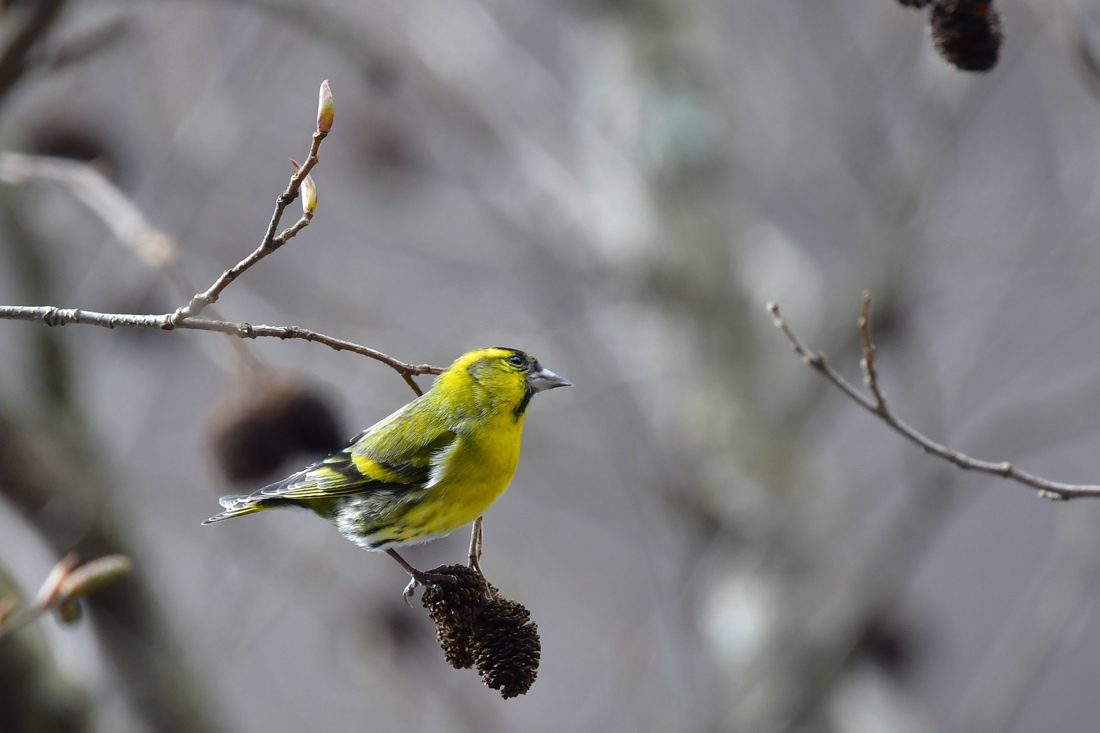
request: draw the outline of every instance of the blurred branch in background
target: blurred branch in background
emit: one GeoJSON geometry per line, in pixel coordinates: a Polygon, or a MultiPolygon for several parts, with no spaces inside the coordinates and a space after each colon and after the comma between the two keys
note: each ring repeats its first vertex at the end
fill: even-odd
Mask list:
{"type": "Polygon", "coordinates": [[[52,26],[67,0],[41,0],[14,8],[4,7],[4,21],[10,34],[6,45],[0,52],[0,97],[4,96],[23,76],[28,69],[28,56],[34,46],[39,40],[52,26]]]}
{"type": "Polygon", "coordinates": [[[137,206],[94,165],[68,159],[0,151],[0,182],[19,186],[31,182],[46,182],[62,185],[106,225],[118,242],[131,250],[136,257],[153,267],[167,268],[179,261],[178,245],[174,239],[151,224],[137,206]]]}
{"type": "Polygon", "coordinates": [[[961,469],[998,476],[1023,484],[1037,490],[1040,497],[1055,500],[1100,496],[1100,485],[1057,482],[1020,470],[1008,462],[993,462],[976,459],[933,441],[895,416],[879,386],[870,326],[870,295],[864,292],[862,313],[857,325],[863,352],[861,363],[865,383],[871,393],[870,399],[862,394],[829,365],[823,353],[810,351],[796,336],[780,313],[778,304],[769,302],[768,307],[777,327],[787,338],[792,348],[804,363],[815,370],[857,404],[878,417],[895,431],[928,453],[951,463],[961,469]]]}
{"type": "Polygon", "coordinates": [[[0,598],[0,640],[51,611],[63,623],[75,623],[82,615],[80,598],[99,591],[130,575],[132,564],[129,558],[124,555],[107,555],[80,566],[78,554],[70,553],[56,564],[41,586],[32,605],[19,614],[14,613],[19,604],[19,598],[14,592],[0,598]]]}
{"type": "MultiPolygon", "coordinates": [[[[85,691],[66,679],[40,638],[32,634],[20,634],[4,640],[0,645],[0,710],[4,710],[4,724],[7,729],[40,733],[71,733],[88,730],[94,718],[94,707],[85,691]]],[[[0,614],[6,606],[10,611],[15,605],[16,595],[13,582],[8,576],[6,567],[0,567],[0,614]]]]}

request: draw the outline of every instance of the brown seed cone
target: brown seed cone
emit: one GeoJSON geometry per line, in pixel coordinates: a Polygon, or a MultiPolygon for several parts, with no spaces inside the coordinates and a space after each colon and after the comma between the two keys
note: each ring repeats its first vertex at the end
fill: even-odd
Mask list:
{"type": "Polygon", "coordinates": [[[266,378],[241,397],[230,400],[215,413],[210,425],[210,445],[218,466],[229,481],[245,481],[267,477],[274,472],[287,460],[301,453],[320,454],[339,449],[344,443],[342,430],[334,410],[326,399],[311,386],[291,375],[275,375],[266,378]]]}
{"type": "Polygon", "coordinates": [[[519,603],[498,597],[486,604],[474,625],[471,634],[470,644],[479,674],[488,687],[499,690],[504,699],[527,693],[536,678],[541,654],[541,644],[536,624],[530,622],[530,612],[519,603]]]}
{"type": "Polygon", "coordinates": [[[1001,16],[995,9],[990,0],[938,0],[931,13],[931,31],[936,49],[946,60],[960,70],[983,72],[992,69],[998,61],[1000,47],[1004,39],[1001,16]]]}
{"type": "Polygon", "coordinates": [[[455,586],[450,588],[438,587],[428,587],[422,595],[421,601],[437,628],[437,638],[444,652],[447,662],[456,669],[471,668],[474,664],[474,657],[470,647],[472,626],[486,605],[496,595],[496,589],[492,587],[481,573],[464,565],[451,565],[437,568],[428,572],[454,576],[456,580],[455,586]]]}

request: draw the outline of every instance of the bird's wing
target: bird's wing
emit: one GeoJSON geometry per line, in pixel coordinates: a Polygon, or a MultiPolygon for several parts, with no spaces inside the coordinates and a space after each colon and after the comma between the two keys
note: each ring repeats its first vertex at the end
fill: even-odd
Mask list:
{"type": "Polygon", "coordinates": [[[276,497],[296,501],[304,501],[367,493],[377,489],[418,488],[428,483],[433,466],[455,441],[457,434],[440,421],[432,420],[430,416],[416,411],[398,413],[377,424],[355,438],[344,448],[304,470],[259,490],[256,494],[266,497],[276,497]]]}

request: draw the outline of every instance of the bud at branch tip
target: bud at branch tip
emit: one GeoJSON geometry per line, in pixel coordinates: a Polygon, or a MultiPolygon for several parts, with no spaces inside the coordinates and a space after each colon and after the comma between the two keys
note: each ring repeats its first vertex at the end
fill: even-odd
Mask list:
{"type": "Polygon", "coordinates": [[[67,575],[60,585],[59,594],[64,600],[68,601],[97,592],[129,576],[132,571],[132,562],[129,557],[119,554],[112,554],[95,559],[77,568],[67,575]]]}
{"type": "Polygon", "coordinates": [[[322,133],[328,133],[331,129],[334,118],[334,100],[328,80],[324,80],[320,87],[317,120],[317,130],[322,133]]]}

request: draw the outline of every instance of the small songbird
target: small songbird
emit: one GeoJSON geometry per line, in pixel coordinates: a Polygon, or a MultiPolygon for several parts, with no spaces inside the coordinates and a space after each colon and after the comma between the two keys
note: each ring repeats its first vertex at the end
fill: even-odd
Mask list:
{"type": "Polygon", "coordinates": [[[207,524],[276,507],[305,508],[334,523],[343,535],[365,549],[388,552],[412,577],[406,596],[419,584],[432,585],[439,577],[415,569],[393,549],[398,546],[419,543],[441,537],[479,517],[509,485],[517,465],[526,410],[534,393],[572,384],[568,380],[543,367],[532,355],[510,348],[487,348],[466,353],[440,374],[430,390],[352,439],[343,449],[290,476],[247,495],[230,495],[219,499],[225,510],[202,523],[207,524]]]}

